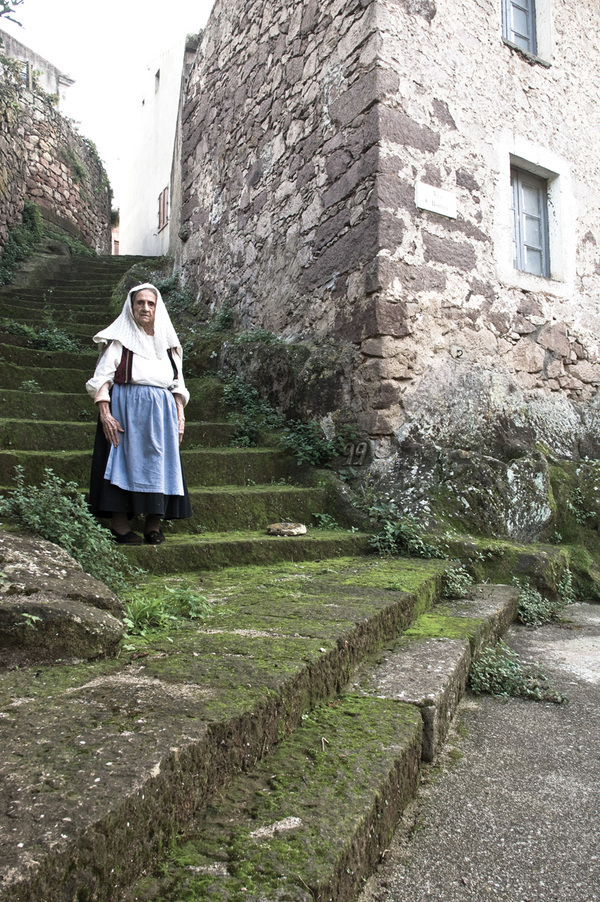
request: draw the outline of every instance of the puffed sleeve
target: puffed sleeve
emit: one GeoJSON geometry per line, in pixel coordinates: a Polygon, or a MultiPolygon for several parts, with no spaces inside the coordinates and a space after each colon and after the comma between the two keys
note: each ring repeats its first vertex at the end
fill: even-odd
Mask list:
{"type": "Polygon", "coordinates": [[[185,385],[183,373],[182,356],[177,348],[172,348],[171,351],[178,374],[178,378],[173,380],[169,387],[172,393],[180,395],[182,397],[184,406],[186,406],[189,400],[190,395],[185,385]]]}
{"type": "Polygon", "coordinates": [[[102,353],[98,360],[94,374],[90,380],[86,383],[86,389],[91,398],[95,401],[104,400],[108,400],[108,396],[104,396],[100,397],[98,393],[105,385],[110,388],[114,381],[114,375],[121,359],[123,348],[122,344],[117,341],[110,342],[102,353]]]}

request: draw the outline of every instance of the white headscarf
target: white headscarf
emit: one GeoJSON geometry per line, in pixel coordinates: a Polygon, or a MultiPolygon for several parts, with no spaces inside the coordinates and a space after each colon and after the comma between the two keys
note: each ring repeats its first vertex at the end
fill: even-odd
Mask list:
{"type": "Polygon", "coordinates": [[[106,328],[94,335],[93,341],[100,346],[101,351],[111,341],[116,340],[135,354],[148,359],[164,357],[168,349],[175,348],[181,353],[181,346],[165,305],[160,293],[156,287],[149,283],[143,283],[132,288],[129,292],[120,315],[106,328]],[[150,336],[138,325],[133,316],[132,295],[143,289],[151,289],[156,295],[157,300],[154,327],[154,336],[150,336]]]}

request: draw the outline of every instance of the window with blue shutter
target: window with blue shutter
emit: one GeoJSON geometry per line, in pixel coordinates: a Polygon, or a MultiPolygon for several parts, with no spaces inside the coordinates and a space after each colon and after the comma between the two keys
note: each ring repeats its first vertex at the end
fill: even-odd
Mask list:
{"type": "Polygon", "coordinates": [[[503,36],[506,40],[520,48],[534,55],[537,54],[536,23],[535,0],[502,0],[503,36]]]}
{"type": "Polygon", "coordinates": [[[511,172],[511,180],[513,215],[513,235],[514,267],[521,271],[544,277],[550,277],[548,226],[547,181],[524,170],[512,167],[511,172]]]}

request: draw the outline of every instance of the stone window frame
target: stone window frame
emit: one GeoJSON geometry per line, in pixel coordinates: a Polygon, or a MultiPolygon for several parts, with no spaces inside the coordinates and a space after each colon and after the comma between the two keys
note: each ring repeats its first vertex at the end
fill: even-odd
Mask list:
{"type": "Polygon", "coordinates": [[[492,232],[497,275],[501,283],[508,287],[535,292],[542,291],[555,297],[568,297],[573,294],[575,287],[576,230],[574,198],[570,165],[565,159],[545,148],[505,132],[497,143],[495,165],[496,187],[494,199],[494,217],[492,232]],[[548,276],[539,276],[514,268],[514,226],[511,175],[511,168],[523,170],[545,181],[547,192],[549,271],[548,276]]]}
{"type": "Polygon", "coordinates": [[[553,42],[552,35],[552,0],[501,0],[501,13],[502,37],[505,44],[526,58],[528,62],[546,67],[551,67],[553,42]],[[513,35],[511,23],[511,14],[513,6],[521,8],[528,6],[532,22],[530,50],[513,40],[513,35]]]}

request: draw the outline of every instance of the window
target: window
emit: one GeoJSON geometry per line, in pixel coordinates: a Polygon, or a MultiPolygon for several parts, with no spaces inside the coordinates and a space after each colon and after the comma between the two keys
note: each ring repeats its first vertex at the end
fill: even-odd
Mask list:
{"type": "Polygon", "coordinates": [[[513,253],[514,269],[544,277],[550,277],[549,239],[548,234],[548,198],[547,181],[527,171],[511,167],[511,178],[513,226],[513,253]]]}
{"type": "Polygon", "coordinates": [[[155,93],[158,93],[160,86],[160,69],[158,69],[155,74],[155,93]]]}
{"type": "Polygon", "coordinates": [[[168,199],[169,190],[167,186],[159,195],[158,204],[158,231],[160,231],[167,225],[169,220],[168,199]]]}
{"type": "Polygon", "coordinates": [[[502,29],[504,38],[521,49],[533,55],[537,55],[536,15],[535,0],[502,0],[502,29]]]}

